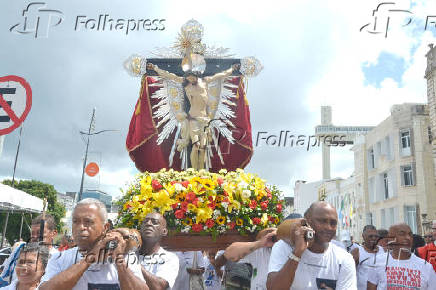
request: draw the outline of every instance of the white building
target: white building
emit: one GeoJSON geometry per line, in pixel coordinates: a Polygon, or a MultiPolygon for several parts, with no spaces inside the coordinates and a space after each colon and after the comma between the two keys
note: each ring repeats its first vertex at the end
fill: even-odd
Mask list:
{"type": "Polygon", "coordinates": [[[319,200],[318,194],[318,190],[323,181],[317,181],[308,183],[302,180],[296,180],[294,188],[294,209],[296,213],[303,215],[305,211],[306,211],[313,202],[319,200]]]}
{"type": "Polygon", "coordinates": [[[358,197],[364,202],[364,210],[366,217],[366,223],[373,224],[378,228],[387,228],[394,223],[405,222],[411,226],[413,233],[422,234],[421,215],[426,213],[430,220],[436,218],[436,191],[432,158],[430,126],[427,106],[423,104],[404,104],[392,106],[391,115],[365,136],[358,140],[353,148],[355,159],[355,182],[361,186],[363,195],[358,197]]]}
{"type": "Polygon", "coordinates": [[[73,234],[72,233],[72,212],[74,208],[75,203],[74,202],[74,198],[68,195],[61,193],[57,193],[57,201],[63,205],[65,206],[66,212],[65,217],[61,220],[64,224],[64,231],[69,235],[73,234]]]}

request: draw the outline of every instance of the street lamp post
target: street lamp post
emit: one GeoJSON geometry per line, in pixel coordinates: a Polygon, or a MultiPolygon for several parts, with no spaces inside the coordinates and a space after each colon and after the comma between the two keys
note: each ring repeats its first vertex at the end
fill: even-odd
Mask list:
{"type": "Polygon", "coordinates": [[[113,131],[111,132],[120,131],[118,130],[102,130],[97,132],[93,132],[95,131],[95,116],[96,108],[94,108],[93,111],[89,127],[88,132],[86,132],[80,131],[80,134],[85,135],[87,135],[86,147],[84,160],[83,164],[82,171],[81,183],[79,192],[77,202],[81,200],[82,198],[83,191],[84,179],[85,170],[87,162],[89,145],[90,141],[90,136],[92,135],[96,135],[104,132],[108,132],[113,131]]]}
{"type": "Polygon", "coordinates": [[[81,181],[79,193],[77,201],[80,201],[82,197],[84,180],[85,169],[87,160],[89,146],[91,131],[94,131],[95,127],[95,114],[96,108],[94,108],[93,111],[89,127],[87,135],[87,139],[86,146],[85,155],[83,164],[82,171],[81,181]]]}

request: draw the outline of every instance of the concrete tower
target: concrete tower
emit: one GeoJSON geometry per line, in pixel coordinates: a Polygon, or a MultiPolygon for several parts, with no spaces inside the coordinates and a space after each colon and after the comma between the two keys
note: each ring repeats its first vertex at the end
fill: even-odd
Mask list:
{"type": "MultiPolygon", "coordinates": [[[[436,48],[433,44],[429,44],[430,49],[426,55],[427,59],[427,67],[425,73],[425,77],[427,81],[427,93],[428,103],[430,122],[430,127],[432,135],[432,147],[433,163],[435,170],[436,168],[436,108],[436,94],[435,96],[436,90],[436,48]]],[[[435,177],[434,182],[436,182],[436,169],[435,172],[435,177]]]]}
{"type": "MultiPolygon", "coordinates": [[[[329,146],[323,142],[322,147],[322,175],[323,173],[322,179],[327,180],[331,178],[330,163],[330,146],[329,146]]],[[[332,125],[332,110],[330,106],[321,106],[321,125],[325,126],[329,126],[332,125]]]]}

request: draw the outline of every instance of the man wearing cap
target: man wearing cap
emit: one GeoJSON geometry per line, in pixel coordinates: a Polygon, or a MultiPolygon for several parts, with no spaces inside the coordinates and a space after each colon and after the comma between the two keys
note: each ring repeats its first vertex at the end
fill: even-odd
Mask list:
{"type": "Polygon", "coordinates": [[[432,230],[433,242],[432,242],[428,244],[423,247],[418,248],[417,250],[419,257],[423,259],[432,264],[433,267],[436,272],[436,220],[433,220],[432,226],[432,230]]]}

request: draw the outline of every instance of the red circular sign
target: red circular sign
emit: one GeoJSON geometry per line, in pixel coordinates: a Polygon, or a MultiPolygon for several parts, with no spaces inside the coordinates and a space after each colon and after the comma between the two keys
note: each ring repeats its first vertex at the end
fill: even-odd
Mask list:
{"type": "Polygon", "coordinates": [[[99,167],[95,162],[91,162],[86,166],[85,171],[88,176],[93,177],[99,173],[99,167]]]}
{"type": "Polygon", "coordinates": [[[32,105],[32,91],[30,86],[25,79],[18,76],[10,75],[11,76],[0,77],[0,110],[4,111],[7,115],[0,115],[0,124],[5,122],[7,127],[0,129],[0,135],[5,135],[10,133],[21,125],[27,117],[32,105]],[[2,86],[2,83],[7,83],[7,87],[2,86]]]}

